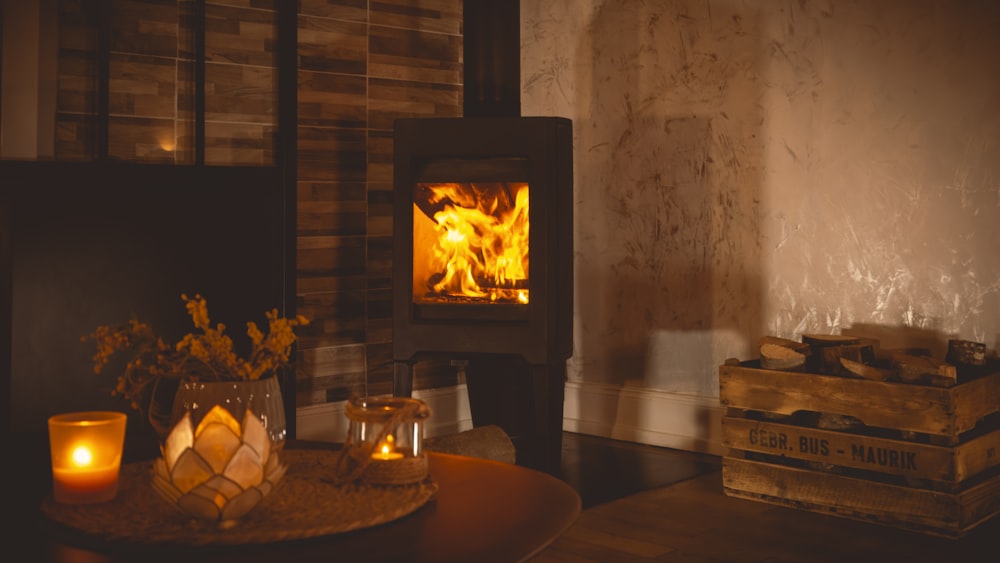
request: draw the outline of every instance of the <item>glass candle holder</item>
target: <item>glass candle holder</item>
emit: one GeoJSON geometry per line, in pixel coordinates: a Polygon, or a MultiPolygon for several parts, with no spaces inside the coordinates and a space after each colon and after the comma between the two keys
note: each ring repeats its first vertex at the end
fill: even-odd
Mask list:
{"type": "Polygon", "coordinates": [[[252,409],[246,408],[240,423],[224,405],[214,405],[202,416],[196,426],[191,412],[186,412],[178,423],[173,426],[164,443],[161,457],[153,463],[153,488],[184,513],[202,520],[217,522],[224,527],[230,527],[238,519],[252,510],[273,491],[284,475],[288,466],[280,464],[278,452],[273,448],[264,424],[252,409]]]}
{"type": "Polygon", "coordinates": [[[430,416],[430,408],[421,400],[403,397],[378,396],[354,398],[346,404],[346,415],[349,420],[348,447],[357,449],[362,455],[362,476],[365,481],[375,484],[409,484],[421,481],[427,477],[427,463],[423,448],[424,421],[430,416]]]}
{"type": "Polygon", "coordinates": [[[117,494],[120,469],[127,418],[124,413],[109,411],[90,411],[55,415],[48,419],[48,424],[53,484],[53,497],[56,502],[67,504],[81,504],[111,501],[117,494]]]}

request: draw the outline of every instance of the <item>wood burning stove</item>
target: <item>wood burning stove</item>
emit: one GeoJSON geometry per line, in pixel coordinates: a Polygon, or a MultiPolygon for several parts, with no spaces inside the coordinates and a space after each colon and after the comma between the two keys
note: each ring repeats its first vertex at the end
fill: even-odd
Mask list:
{"type": "Polygon", "coordinates": [[[406,359],[421,351],[504,353],[517,353],[535,365],[569,357],[572,343],[572,166],[570,121],[562,118],[502,118],[398,119],[395,134],[394,292],[394,358],[406,359]]]}
{"type": "Polygon", "coordinates": [[[519,462],[556,472],[559,463],[565,363],[572,351],[573,283],[572,122],[559,117],[405,118],[396,121],[394,143],[394,315],[393,356],[395,364],[394,395],[407,396],[411,394],[413,363],[425,357],[442,356],[468,360],[467,379],[474,424],[500,424],[518,445],[519,462]]]}
{"type": "Polygon", "coordinates": [[[393,354],[395,367],[393,393],[402,397],[411,395],[414,364],[423,358],[443,356],[464,365],[474,426],[497,424],[509,434],[517,449],[517,462],[556,474],[560,470],[563,403],[566,362],[572,351],[573,279],[572,125],[568,118],[520,116],[519,0],[466,0],[463,6],[464,118],[397,119],[394,134],[393,354]]]}

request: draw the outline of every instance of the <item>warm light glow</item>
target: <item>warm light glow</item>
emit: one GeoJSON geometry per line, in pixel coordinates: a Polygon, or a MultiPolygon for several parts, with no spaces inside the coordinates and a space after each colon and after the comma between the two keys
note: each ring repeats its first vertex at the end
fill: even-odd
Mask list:
{"type": "Polygon", "coordinates": [[[56,502],[73,504],[80,503],[104,502],[113,499],[117,492],[118,481],[126,423],[126,414],[108,411],[58,414],[49,418],[49,436],[53,483],[53,495],[56,502]]]}
{"type": "Polygon", "coordinates": [[[169,152],[173,152],[176,148],[176,141],[172,135],[162,134],[158,140],[159,147],[164,151],[169,152]]]}
{"type": "Polygon", "coordinates": [[[288,467],[280,463],[279,452],[273,449],[272,439],[258,415],[249,407],[242,413],[242,422],[224,406],[216,403],[195,427],[192,418],[192,411],[188,411],[173,425],[161,448],[162,456],[154,462],[153,488],[166,499],[188,514],[202,520],[224,522],[239,518],[254,508],[281,479],[288,467]]]}
{"type": "MultiPolygon", "coordinates": [[[[418,193],[426,199],[414,205],[432,217],[437,236],[429,255],[425,254],[431,275],[426,288],[436,296],[460,296],[488,302],[528,303],[529,259],[529,191],[527,183],[509,182],[480,184],[462,183],[419,184],[418,193]]],[[[415,247],[415,260],[424,251],[415,247]]]]}
{"type": "Polygon", "coordinates": [[[73,449],[71,456],[72,462],[76,467],[80,467],[82,468],[91,466],[93,462],[93,454],[90,449],[84,445],[80,445],[73,449]]]}
{"type": "Polygon", "coordinates": [[[395,451],[394,444],[394,439],[391,434],[386,437],[386,441],[382,443],[377,452],[372,455],[372,459],[391,460],[401,459],[404,455],[400,452],[395,451]]]}

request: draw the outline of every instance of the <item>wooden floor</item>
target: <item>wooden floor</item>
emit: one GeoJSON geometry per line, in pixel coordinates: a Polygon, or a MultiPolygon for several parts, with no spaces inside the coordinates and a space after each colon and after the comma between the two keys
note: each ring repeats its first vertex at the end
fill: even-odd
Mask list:
{"type": "Polygon", "coordinates": [[[568,481],[580,490],[585,510],[575,524],[560,538],[530,561],[534,563],[646,561],[692,562],[852,562],[960,563],[1000,561],[1000,517],[994,518],[958,541],[879,525],[730,497],[723,495],[720,458],[574,435],[565,435],[563,467],[568,481]],[[624,480],[639,476],[631,491],[622,483],[602,489],[590,478],[573,481],[573,477],[590,471],[593,479],[624,480]],[[596,470],[590,466],[593,459],[602,454],[606,459],[596,470]]]}
{"type": "Polygon", "coordinates": [[[718,457],[580,434],[564,432],[562,451],[562,479],[575,488],[580,495],[584,509],[641,492],[658,488],[719,469],[722,463],[718,457]]]}

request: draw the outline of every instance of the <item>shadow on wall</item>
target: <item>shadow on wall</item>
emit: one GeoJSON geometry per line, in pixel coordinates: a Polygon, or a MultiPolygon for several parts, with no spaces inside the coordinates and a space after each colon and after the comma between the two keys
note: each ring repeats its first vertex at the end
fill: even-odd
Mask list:
{"type": "Polygon", "coordinates": [[[754,32],[756,23],[744,15],[721,18],[704,6],[679,7],[676,2],[627,0],[601,4],[580,43],[581,56],[592,67],[591,86],[578,89],[577,110],[588,121],[579,125],[578,158],[577,301],[577,379],[620,385],[641,379],[639,387],[717,395],[717,368],[726,357],[745,356],[760,337],[762,292],[759,208],[763,151],[757,135],[761,120],[756,79],[763,48],[754,32]]]}
{"type": "Polygon", "coordinates": [[[947,354],[949,340],[960,338],[954,334],[947,334],[941,330],[902,326],[894,326],[860,323],[855,323],[841,331],[842,335],[877,339],[881,349],[907,348],[926,349],[936,359],[944,360],[947,354]]]}
{"type": "MultiPolygon", "coordinates": [[[[660,381],[659,390],[675,393],[691,394],[703,397],[719,397],[718,369],[727,358],[749,359],[746,355],[736,355],[733,350],[741,350],[747,347],[747,334],[737,329],[723,328],[715,330],[653,330],[649,333],[642,384],[649,388],[649,381],[660,381]]],[[[750,356],[754,355],[755,348],[751,347],[750,356]]]]}

